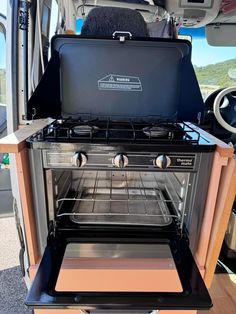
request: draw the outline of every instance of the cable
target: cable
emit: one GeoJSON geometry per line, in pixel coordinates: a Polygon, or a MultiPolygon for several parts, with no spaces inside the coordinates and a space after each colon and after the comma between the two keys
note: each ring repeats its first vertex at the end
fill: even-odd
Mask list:
{"type": "Polygon", "coordinates": [[[31,86],[33,93],[35,89],[34,78],[34,50],[36,49],[33,49],[32,65],[31,72],[31,86]]]}
{"type": "Polygon", "coordinates": [[[44,66],[43,53],[42,40],[41,23],[40,7],[40,3],[38,2],[41,0],[37,0],[37,22],[38,26],[39,42],[39,48],[41,61],[42,69],[43,74],[45,70],[44,66]]]}
{"type": "Polygon", "coordinates": [[[62,3],[61,5],[61,0],[58,0],[58,9],[57,22],[56,27],[55,34],[58,34],[60,29],[60,15],[62,14],[61,11],[62,3]]]}
{"type": "MultiPolygon", "coordinates": [[[[76,10],[76,16],[77,14],[79,9],[81,9],[81,15],[84,20],[85,16],[85,10],[86,0],[82,0],[81,2],[83,3],[77,7],[76,10]]],[[[95,7],[97,4],[97,2],[95,1],[96,2],[95,7]]]]}

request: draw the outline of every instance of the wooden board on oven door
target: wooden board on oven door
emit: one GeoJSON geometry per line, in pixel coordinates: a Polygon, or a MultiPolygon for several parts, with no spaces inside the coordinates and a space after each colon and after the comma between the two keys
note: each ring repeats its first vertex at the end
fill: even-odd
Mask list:
{"type": "MultiPolygon", "coordinates": [[[[78,310],[36,310],[35,309],[34,314],[84,314],[87,312],[83,312],[78,310]]],[[[186,311],[178,310],[170,310],[164,311],[166,310],[162,310],[160,311],[156,311],[156,313],[154,312],[151,314],[197,314],[197,311],[193,310],[184,310],[186,311]]],[[[104,312],[104,314],[117,314],[114,312],[115,313],[108,311],[110,312],[104,312]]],[[[125,311],[124,314],[126,314],[125,311]]]]}

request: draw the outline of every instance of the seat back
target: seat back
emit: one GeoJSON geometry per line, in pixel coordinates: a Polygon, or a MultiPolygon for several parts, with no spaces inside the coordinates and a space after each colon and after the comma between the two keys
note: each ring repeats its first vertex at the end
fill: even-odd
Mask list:
{"type": "Polygon", "coordinates": [[[135,37],[148,37],[148,31],[147,26],[142,16],[138,11],[127,8],[111,7],[98,7],[91,10],[86,18],[81,31],[81,35],[86,36],[111,37],[115,31],[122,31],[129,32],[135,37]]]}

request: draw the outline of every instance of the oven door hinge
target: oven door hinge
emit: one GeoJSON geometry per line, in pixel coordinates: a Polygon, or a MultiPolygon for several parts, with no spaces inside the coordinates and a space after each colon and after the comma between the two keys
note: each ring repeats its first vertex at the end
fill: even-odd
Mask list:
{"type": "Polygon", "coordinates": [[[189,233],[185,225],[184,225],[181,231],[181,236],[189,246],[190,243],[189,238],[189,233]]]}
{"type": "Polygon", "coordinates": [[[56,238],[57,230],[57,225],[55,221],[51,220],[49,222],[49,226],[48,241],[52,242],[51,241],[56,238]]]}

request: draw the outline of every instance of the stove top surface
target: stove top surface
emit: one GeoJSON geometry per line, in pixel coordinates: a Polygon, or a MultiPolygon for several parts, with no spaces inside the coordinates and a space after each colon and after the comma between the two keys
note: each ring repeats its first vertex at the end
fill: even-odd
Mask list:
{"type": "Polygon", "coordinates": [[[117,120],[108,118],[106,119],[93,119],[91,120],[67,118],[67,119],[56,120],[32,136],[32,140],[37,141],[66,141],[105,142],[115,141],[121,142],[125,141],[144,142],[168,142],[173,141],[198,143],[200,135],[198,132],[184,123],[179,123],[162,120],[157,120],[153,119],[147,120],[117,120]]]}
{"type": "Polygon", "coordinates": [[[209,140],[201,136],[200,132],[195,129],[194,126],[184,122],[175,122],[168,120],[159,119],[154,117],[150,117],[141,119],[133,119],[121,120],[113,118],[94,118],[96,119],[70,118],[56,120],[30,137],[28,140],[31,144],[38,143],[72,143],[113,144],[123,145],[127,144],[146,145],[160,145],[164,146],[173,145],[195,146],[204,145],[213,145],[209,140]]]}

